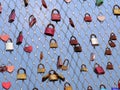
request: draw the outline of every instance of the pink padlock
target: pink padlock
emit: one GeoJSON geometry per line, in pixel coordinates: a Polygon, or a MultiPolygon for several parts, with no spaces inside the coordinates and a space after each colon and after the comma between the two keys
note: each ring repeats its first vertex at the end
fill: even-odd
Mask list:
{"type": "Polygon", "coordinates": [[[22,30],[19,34],[19,36],[18,36],[16,44],[19,45],[22,43],[23,39],[22,30]]]}
{"type": "Polygon", "coordinates": [[[2,12],[2,4],[0,2],[0,15],[2,12]]]}
{"type": "Polygon", "coordinates": [[[10,13],[8,22],[11,23],[15,20],[16,14],[15,15],[15,10],[14,8],[11,12],[11,15],[10,13]]]}
{"type": "Polygon", "coordinates": [[[36,23],[36,19],[32,14],[29,18],[29,26],[31,27],[36,23]]]}
{"type": "Polygon", "coordinates": [[[44,34],[50,36],[54,36],[55,30],[55,26],[54,25],[50,23],[51,24],[48,24],[45,30],[44,34]],[[50,26],[51,26],[51,27],[50,28],[50,26]]]}

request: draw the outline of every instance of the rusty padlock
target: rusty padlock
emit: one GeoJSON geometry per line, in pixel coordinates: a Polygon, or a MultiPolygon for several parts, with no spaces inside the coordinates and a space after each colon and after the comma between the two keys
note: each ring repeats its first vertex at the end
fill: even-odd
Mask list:
{"type": "Polygon", "coordinates": [[[105,55],[112,55],[112,52],[110,48],[106,47],[105,51],[105,55]]]}
{"type": "Polygon", "coordinates": [[[110,35],[110,40],[117,40],[117,38],[115,34],[115,33],[112,32],[110,35]]]}
{"type": "Polygon", "coordinates": [[[68,68],[69,60],[67,59],[65,59],[61,68],[62,70],[66,71],[68,68]]]}
{"type": "Polygon", "coordinates": [[[78,44],[74,46],[74,51],[77,52],[82,52],[82,48],[80,44],[78,42],[78,44]]]}
{"type": "Polygon", "coordinates": [[[110,46],[111,47],[113,48],[117,46],[116,45],[112,40],[109,40],[108,43],[110,46]]]}
{"type": "Polygon", "coordinates": [[[57,67],[58,69],[62,67],[63,63],[62,64],[62,60],[60,56],[58,56],[57,61],[57,67]]]}
{"type": "Polygon", "coordinates": [[[28,5],[29,0],[24,0],[24,4],[26,8],[28,5]]]}
{"type": "Polygon", "coordinates": [[[75,36],[72,35],[70,39],[70,44],[73,45],[77,45],[78,43],[78,41],[75,36]]]}
{"type": "Polygon", "coordinates": [[[111,70],[115,69],[113,68],[113,64],[109,61],[107,64],[107,65],[106,69],[111,70]]]}

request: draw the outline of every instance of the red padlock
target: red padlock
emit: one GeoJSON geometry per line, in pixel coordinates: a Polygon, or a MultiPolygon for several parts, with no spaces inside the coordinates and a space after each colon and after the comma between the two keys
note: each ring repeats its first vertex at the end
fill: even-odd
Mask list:
{"type": "Polygon", "coordinates": [[[11,23],[15,20],[16,14],[15,15],[15,10],[14,8],[11,12],[11,15],[10,13],[8,22],[11,23]]]}
{"type": "Polygon", "coordinates": [[[35,17],[32,15],[29,17],[29,26],[31,27],[37,22],[35,17]]]}
{"type": "Polygon", "coordinates": [[[94,72],[99,75],[105,74],[105,72],[103,68],[102,69],[102,65],[101,67],[98,63],[95,63],[94,68],[94,72]]]}
{"type": "Polygon", "coordinates": [[[53,9],[51,15],[51,19],[52,21],[56,21],[57,22],[61,20],[61,16],[59,10],[55,9],[53,9]],[[56,12],[55,13],[55,11],[56,11],[56,12]]]}
{"type": "Polygon", "coordinates": [[[0,2],[0,15],[2,12],[2,4],[0,2]]]}
{"type": "Polygon", "coordinates": [[[120,78],[118,81],[118,87],[120,90],[120,78]]]}
{"type": "Polygon", "coordinates": [[[86,13],[84,17],[84,21],[87,22],[91,22],[92,20],[92,18],[89,13],[86,13]]]}
{"type": "Polygon", "coordinates": [[[55,30],[55,26],[54,25],[50,23],[51,24],[48,24],[45,30],[44,34],[50,36],[54,36],[55,30]],[[51,27],[50,28],[50,26],[51,26],[51,27]]]}
{"type": "Polygon", "coordinates": [[[30,53],[33,51],[33,47],[31,45],[27,45],[27,43],[24,48],[24,51],[30,53]]]}
{"type": "Polygon", "coordinates": [[[70,44],[73,45],[77,45],[78,43],[78,42],[75,36],[71,36],[70,40],[70,44]]]}
{"type": "Polygon", "coordinates": [[[18,36],[16,44],[19,45],[22,43],[23,39],[22,30],[19,34],[19,36],[18,36]]]}
{"type": "Polygon", "coordinates": [[[62,67],[63,63],[62,62],[62,58],[61,60],[60,56],[58,56],[57,63],[57,67],[58,69],[62,67]]]}

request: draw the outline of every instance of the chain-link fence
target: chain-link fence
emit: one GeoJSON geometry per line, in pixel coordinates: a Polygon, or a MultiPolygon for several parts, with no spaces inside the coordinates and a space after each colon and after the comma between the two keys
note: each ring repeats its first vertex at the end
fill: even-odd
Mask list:
{"type": "MultiPolygon", "coordinates": [[[[9,87],[10,83],[4,83],[4,85],[1,83],[10,81],[11,82],[11,86],[9,90],[32,90],[35,86],[40,90],[64,90],[64,86],[65,82],[69,82],[73,90],[87,90],[88,85],[92,86],[93,90],[99,90],[101,84],[104,84],[108,90],[112,87],[116,87],[119,79],[120,70],[119,72],[120,65],[119,61],[120,55],[120,36],[119,38],[120,30],[120,23],[119,15],[117,18],[113,13],[113,6],[117,4],[119,7],[120,1],[118,0],[99,0],[104,2],[99,4],[95,4],[97,0],[71,0],[71,2],[67,3],[63,0],[45,0],[47,7],[47,9],[44,2],[42,6],[42,0],[29,0],[25,7],[24,0],[0,0],[2,7],[2,11],[0,15],[0,39],[1,37],[0,46],[0,77],[1,77],[0,81],[1,85],[0,90],[2,90],[6,87],[9,87]],[[42,82],[42,77],[48,74],[50,70],[55,70],[59,74],[61,74],[65,77],[65,81],[56,81],[53,83],[48,80],[42,82]],[[68,70],[63,70],[62,66],[66,66],[62,64],[59,70],[57,67],[58,55],[62,59],[62,63],[65,60],[69,60],[68,66],[68,70]],[[95,63],[98,63],[105,70],[105,74],[99,76],[95,73],[94,68],[95,63]],[[25,69],[27,77],[25,81],[17,80],[17,75],[24,71],[17,72],[21,67],[25,69]],[[51,16],[54,9],[59,10],[54,14],[60,14],[61,18],[61,20],[56,23],[55,21],[51,20],[51,16]],[[46,70],[44,74],[37,73],[38,66],[41,62],[44,65],[46,70]],[[16,44],[17,39],[20,31],[22,31],[23,39],[22,43],[19,45],[16,44]],[[77,41],[80,45],[76,45],[74,41],[75,46],[70,44],[70,37],[75,36],[77,41]],[[117,40],[110,39],[110,42],[108,42],[111,33],[115,33],[117,40]],[[112,70],[106,69],[108,62],[111,62],[113,66],[112,70]],[[14,70],[12,70],[7,67],[7,73],[2,66],[15,66],[14,70]],[[112,54],[111,56],[108,50],[109,55],[105,55],[106,47],[110,48],[112,54]],[[29,18],[32,14],[34,17],[30,18],[33,19],[30,25],[29,18]],[[40,60],[40,53],[43,52],[43,58],[44,59],[40,60]],[[86,68],[82,68],[83,70],[81,71],[81,65],[86,64],[86,68]],[[54,47],[55,43],[59,46],[56,49],[49,46],[54,47]],[[57,42],[52,41],[52,46],[50,42],[51,39],[55,39],[57,42]],[[93,56],[91,58],[95,61],[91,61],[90,59],[91,52],[93,56]],[[9,37],[13,40],[10,42],[7,41],[9,37]],[[90,34],[94,35],[90,40],[90,34]],[[12,9],[13,11],[11,18],[10,16],[12,9]],[[47,24],[52,24],[49,28],[47,24]],[[14,49],[13,51],[9,52],[10,49],[14,49]],[[55,32],[53,29],[53,24],[55,28],[55,32]],[[113,42],[111,47],[109,44],[113,42]],[[81,45],[82,50],[79,50],[81,45]],[[95,34],[98,38],[94,37],[95,34]],[[98,17],[102,15],[102,18],[98,17]],[[70,18],[73,20],[70,22],[70,18]],[[76,50],[75,47],[79,47],[76,50]],[[36,18],[36,24],[35,22],[35,17],[36,18]],[[35,23],[34,25],[32,26],[33,23],[35,23]],[[12,43],[14,47],[12,47],[12,43]],[[14,18],[15,15],[15,20],[14,18]]],[[[60,19],[58,15],[56,19],[60,19]]],[[[71,39],[74,40],[74,37],[71,39]]],[[[99,69],[98,72],[99,74],[99,69]]]]}

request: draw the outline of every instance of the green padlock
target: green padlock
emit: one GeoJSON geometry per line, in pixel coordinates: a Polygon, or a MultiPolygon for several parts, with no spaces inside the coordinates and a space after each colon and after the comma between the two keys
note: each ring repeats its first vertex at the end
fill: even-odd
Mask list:
{"type": "Polygon", "coordinates": [[[103,0],[96,0],[96,5],[99,6],[103,4],[103,0]]]}

